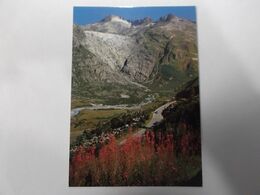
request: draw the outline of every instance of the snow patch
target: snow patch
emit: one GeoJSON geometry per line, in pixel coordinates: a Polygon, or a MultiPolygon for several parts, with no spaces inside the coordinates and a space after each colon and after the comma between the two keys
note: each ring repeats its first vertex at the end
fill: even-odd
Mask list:
{"type": "Polygon", "coordinates": [[[131,23],[117,16],[113,16],[111,19],[111,22],[118,22],[123,23],[129,26],[130,28],[131,24],[131,23]]]}
{"type": "Polygon", "coordinates": [[[125,94],[120,94],[121,98],[127,99],[131,97],[130,96],[125,94]]]}

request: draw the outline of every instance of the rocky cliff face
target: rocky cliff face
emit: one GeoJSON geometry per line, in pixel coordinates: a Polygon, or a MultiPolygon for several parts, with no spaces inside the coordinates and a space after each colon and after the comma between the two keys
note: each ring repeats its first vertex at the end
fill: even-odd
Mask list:
{"type": "Polygon", "coordinates": [[[197,54],[196,25],[192,22],[172,15],[167,15],[154,22],[149,18],[144,19],[131,22],[124,19],[118,16],[109,16],[97,23],[83,26],[73,25],[73,67],[72,84],[73,89],[88,90],[81,86],[88,86],[111,83],[129,86],[134,86],[139,88],[148,83],[156,84],[156,82],[164,83],[169,81],[162,82],[162,80],[173,80],[176,78],[170,77],[164,77],[160,71],[166,65],[173,71],[180,71],[184,74],[196,74],[198,69],[197,54]]]}

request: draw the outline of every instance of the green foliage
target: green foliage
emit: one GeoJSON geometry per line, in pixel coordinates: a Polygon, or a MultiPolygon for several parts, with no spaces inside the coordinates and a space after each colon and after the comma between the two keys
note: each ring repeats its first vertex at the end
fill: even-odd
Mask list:
{"type": "Polygon", "coordinates": [[[197,72],[195,71],[191,68],[189,70],[185,71],[181,70],[177,65],[176,63],[171,63],[173,64],[166,64],[158,65],[158,73],[154,76],[153,81],[153,82],[147,84],[148,88],[152,89],[154,93],[158,93],[161,96],[171,97],[175,95],[182,85],[193,78],[197,76],[197,72]]]}
{"type": "Polygon", "coordinates": [[[175,70],[173,66],[169,65],[162,65],[160,69],[160,73],[163,79],[168,80],[172,78],[174,75],[175,77],[175,70]]]}

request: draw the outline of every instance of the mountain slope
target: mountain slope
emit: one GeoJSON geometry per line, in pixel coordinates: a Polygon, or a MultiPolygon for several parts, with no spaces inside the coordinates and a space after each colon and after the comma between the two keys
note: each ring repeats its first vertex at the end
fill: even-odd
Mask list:
{"type": "MultiPolygon", "coordinates": [[[[198,70],[197,53],[196,26],[193,22],[171,15],[167,15],[154,22],[149,18],[131,22],[124,19],[118,16],[109,16],[94,24],[80,26],[74,24],[73,35],[73,69],[72,82],[73,94],[82,95],[87,97],[97,89],[103,90],[102,86],[112,85],[117,89],[116,97],[120,93],[120,89],[125,92],[134,90],[141,91],[144,96],[143,86],[157,90],[168,90],[179,83],[186,81],[197,75],[198,70]]],[[[106,93],[111,97],[115,96],[115,92],[112,88],[110,94],[106,93]]]]}

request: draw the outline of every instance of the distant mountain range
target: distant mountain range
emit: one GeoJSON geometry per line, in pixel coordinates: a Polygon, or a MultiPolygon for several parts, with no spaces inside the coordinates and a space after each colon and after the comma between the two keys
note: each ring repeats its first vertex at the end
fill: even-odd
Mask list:
{"type": "Polygon", "coordinates": [[[170,89],[177,84],[190,79],[198,74],[197,34],[196,24],[192,21],[169,14],[160,18],[157,22],[148,17],[138,20],[130,21],[118,16],[111,15],[94,24],[82,25],[73,25],[73,56],[72,79],[72,94],[75,95],[89,97],[102,97],[106,96],[111,98],[116,95],[123,93],[127,94],[131,96],[131,91],[135,91],[136,94],[156,89],[170,89]]]}

